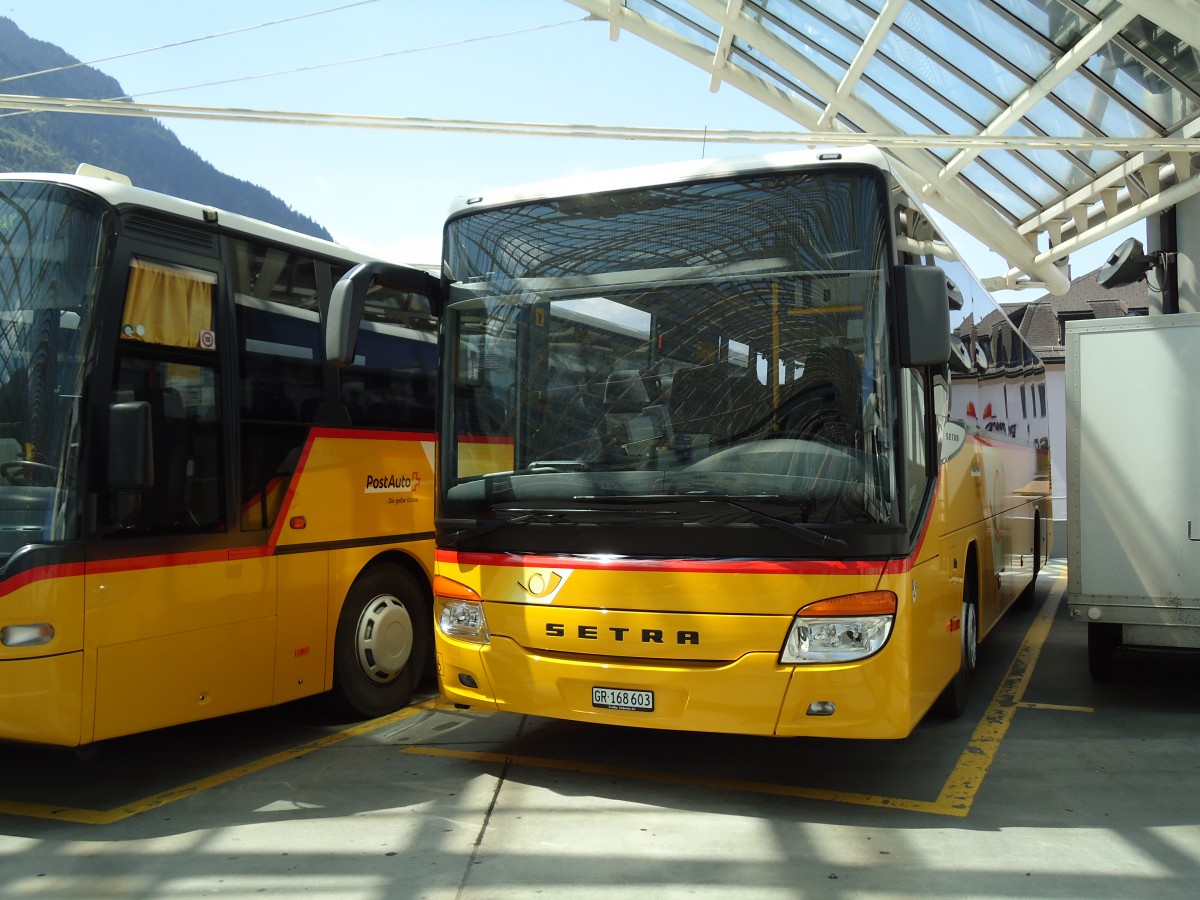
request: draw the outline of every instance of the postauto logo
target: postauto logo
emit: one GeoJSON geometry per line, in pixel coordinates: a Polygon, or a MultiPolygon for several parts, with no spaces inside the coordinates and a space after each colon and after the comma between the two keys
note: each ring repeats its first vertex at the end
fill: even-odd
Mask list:
{"type": "Polygon", "coordinates": [[[366,475],[365,493],[410,493],[419,487],[421,482],[420,474],[414,471],[411,475],[391,474],[376,475],[370,474],[366,475]]]}

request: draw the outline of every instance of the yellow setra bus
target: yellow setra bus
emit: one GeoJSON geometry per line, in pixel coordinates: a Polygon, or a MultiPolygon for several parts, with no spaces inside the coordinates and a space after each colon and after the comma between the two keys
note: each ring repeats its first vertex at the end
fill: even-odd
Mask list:
{"type": "Polygon", "coordinates": [[[12,174],[0,177],[0,739],[71,746],[329,692],[351,716],[376,716],[406,704],[430,654],[437,280],[421,270],[390,268],[360,299],[351,359],[339,369],[325,361],[322,323],[334,284],[346,271],[372,261],[343,247],[202,205],[135,188],[125,179],[101,172],[104,177],[12,174]]]}
{"type": "Polygon", "coordinates": [[[963,710],[978,643],[1013,602],[1028,596],[1049,540],[1048,423],[1042,366],[1013,326],[953,252],[893,164],[873,148],[815,151],[619,172],[461,199],[446,222],[435,605],[435,646],[442,694],[460,706],[608,724],[763,735],[901,739],[936,704],[953,716],[963,710]]]}

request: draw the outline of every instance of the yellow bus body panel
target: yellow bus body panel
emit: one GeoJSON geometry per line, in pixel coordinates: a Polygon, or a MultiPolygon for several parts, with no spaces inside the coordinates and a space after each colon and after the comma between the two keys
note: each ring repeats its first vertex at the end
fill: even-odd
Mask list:
{"type": "Polygon", "coordinates": [[[267,618],[190,631],[125,644],[100,647],[97,656],[97,690],[94,741],[261,707],[271,704],[274,620],[267,618]]]}
{"type": "Polygon", "coordinates": [[[308,553],[284,555],[276,558],[278,583],[278,613],[273,680],[272,702],[278,704],[326,690],[325,679],[326,665],[332,654],[329,619],[330,600],[328,552],[313,551],[308,553]]]}
{"type": "Polygon", "coordinates": [[[0,646],[0,737],[18,741],[34,741],[67,746],[75,746],[80,738],[83,673],[83,627],[84,589],[83,566],[79,564],[47,567],[16,576],[0,590],[0,626],[50,624],[55,632],[49,643],[24,647],[0,646]]]}
{"type": "Polygon", "coordinates": [[[471,556],[439,555],[439,573],[477,591],[483,597],[491,641],[485,646],[437,634],[439,675],[444,697],[451,702],[547,717],[680,730],[787,736],[895,738],[907,735],[937,694],[930,686],[947,682],[957,667],[959,634],[951,628],[960,602],[948,603],[935,578],[936,554],[904,571],[889,575],[882,565],[857,567],[832,563],[790,568],[759,562],[759,571],[686,570],[687,563],[665,564],[666,571],[616,563],[570,569],[567,559],[545,560],[546,565],[485,565],[471,556]],[[880,588],[897,594],[898,610],[890,640],[880,652],[859,662],[815,665],[783,665],[778,658],[796,611],[815,600],[880,588]],[[603,709],[592,706],[592,687],[653,691],[654,712],[603,709]],[[935,646],[922,653],[913,653],[914,628],[935,637],[935,646]],[[836,704],[833,716],[808,715],[811,704],[820,701],[836,704]],[[543,602],[531,602],[530,588],[544,587],[543,602]]]}
{"type": "Polygon", "coordinates": [[[321,542],[335,542],[381,536],[432,532],[434,476],[434,440],[401,440],[395,432],[337,434],[335,430],[314,439],[302,463],[302,476],[298,479],[276,529],[278,547],[321,542]]]}
{"type": "Polygon", "coordinates": [[[87,576],[87,674],[94,685],[94,730],[84,727],[84,741],[99,740],[270,704],[275,652],[276,585],[274,560],[269,557],[233,560],[199,555],[194,563],[185,555],[173,559],[151,558],[99,566],[87,576]],[[131,567],[113,570],[118,564],[131,567]]]}
{"type": "Polygon", "coordinates": [[[0,731],[6,740],[26,741],[73,747],[80,743],[82,663],[83,655],[80,651],[48,657],[13,659],[6,656],[0,664],[0,731]]]}

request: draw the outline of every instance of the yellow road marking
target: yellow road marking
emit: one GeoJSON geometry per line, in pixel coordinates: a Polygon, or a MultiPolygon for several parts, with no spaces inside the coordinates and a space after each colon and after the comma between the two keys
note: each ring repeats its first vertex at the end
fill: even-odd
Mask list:
{"type": "Polygon", "coordinates": [[[782,785],[736,779],[723,779],[657,771],[630,769],[548,758],[520,756],[509,754],[453,750],[415,745],[405,748],[406,753],[594,774],[746,792],[905,810],[961,817],[966,816],[1018,707],[1025,705],[1022,699],[1047,636],[1062,594],[1057,587],[1051,591],[1027,633],[994,697],[936,800],[924,800],[782,785]]]}
{"type": "MultiPolygon", "coordinates": [[[[762,794],[896,809],[962,817],[966,816],[1018,708],[1088,711],[1092,708],[1026,703],[1022,699],[1048,634],[1062,593],[1056,586],[1040,608],[997,691],[936,800],[932,801],[681,774],[650,770],[641,770],[548,758],[449,749],[411,745],[402,752],[417,755],[499,763],[762,794]]],[[[66,821],[80,824],[107,825],[168,804],[346,740],[372,732],[425,711],[446,707],[435,698],[385,717],[354,725],[296,748],[280,752],[110,810],[94,810],[12,801],[0,801],[0,814],[66,821]]]]}
{"type": "Polygon", "coordinates": [[[283,762],[299,758],[315,751],[370,732],[413,716],[431,706],[428,702],[408,707],[388,716],[351,726],[303,745],[268,756],[110,810],[95,810],[13,801],[0,801],[0,814],[39,818],[93,825],[107,825],[197,794],[215,787],[266,769],[283,762]]]}
{"type": "Polygon", "coordinates": [[[968,812],[1029,684],[1038,658],[1048,636],[1060,598],[1057,588],[1050,592],[1030,627],[994,697],[939,795],[937,802],[938,812],[949,815],[965,816],[968,812]]]}

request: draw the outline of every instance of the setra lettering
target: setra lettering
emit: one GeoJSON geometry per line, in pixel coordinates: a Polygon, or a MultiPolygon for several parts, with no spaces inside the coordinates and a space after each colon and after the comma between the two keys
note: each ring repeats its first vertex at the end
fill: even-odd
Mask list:
{"type": "MultiPolygon", "coordinates": [[[[642,629],[638,635],[640,643],[664,645],[668,643],[667,634],[663,629],[642,629]]],[[[600,640],[603,630],[598,626],[585,624],[573,627],[573,636],[581,640],[593,641],[600,640]]],[[[674,633],[673,644],[678,645],[700,646],[701,640],[699,631],[680,630],[674,633]]],[[[612,626],[604,629],[614,642],[623,643],[630,639],[633,629],[621,626],[612,626]]],[[[553,638],[566,638],[569,627],[564,623],[551,622],[545,624],[545,636],[553,638]]]]}

